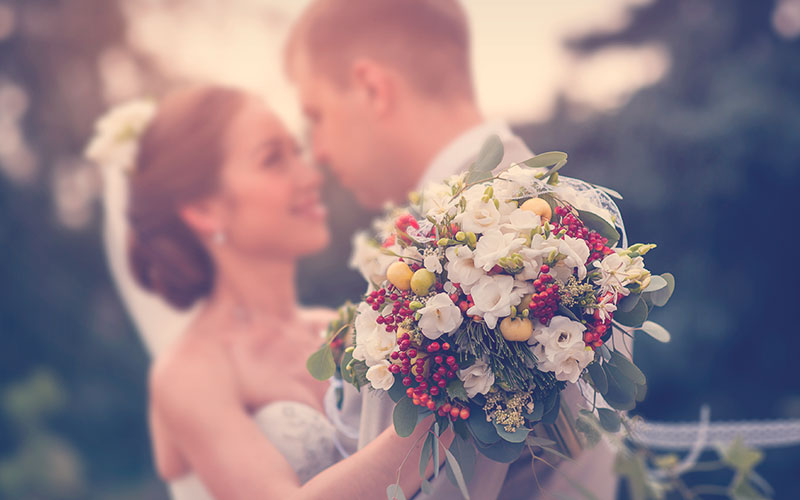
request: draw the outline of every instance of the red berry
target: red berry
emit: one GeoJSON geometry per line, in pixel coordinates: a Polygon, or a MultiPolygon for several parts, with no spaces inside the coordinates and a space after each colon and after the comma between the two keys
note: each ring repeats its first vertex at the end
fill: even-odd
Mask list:
{"type": "Polygon", "coordinates": [[[450,413],[450,415],[454,418],[458,418],[458,417],[460,414],[460,409],[456,407],[452,407],[450,413]]]}
{"type": "Polygon", "coordinates": [[[548,265],[544,264],[543,264],[540,269],[540,272],[543,273],[549,273],[550,269],[548,265]]]}
{"type": "Polygon", "coordinates": [[[442,342],[441,348],[444,350],[449,350],[450,348],[450,344],[446,342],[444,342],[443,344],[442,342]]]}
{"type": "Polygon", "coordinates": [[[430,392],[430,393],[432,396],[436,396],[439,394],[440,390],[439,388],[434,386],[435,387],[431,387],[430,392]]]}
{"type": "Polygon", "coordinates": [[[466,420],[469,418],[470,414],[469,410],[466,408],[462,408],[459,415],[462,420],[466,420]]]}
{"type": "Polygon", "coordinates": [[[432,400],[428,400],[427,405],[428,409],[432,411],[436,408],[436,405],[434,401],[432,400]]]}
{"type": "Polygon", "coordinates": [[[412,382],[411,378],[407,376],[405,377],[404,377],[402,381],[403,385],[408,386],[410,386],[412,382]]]}

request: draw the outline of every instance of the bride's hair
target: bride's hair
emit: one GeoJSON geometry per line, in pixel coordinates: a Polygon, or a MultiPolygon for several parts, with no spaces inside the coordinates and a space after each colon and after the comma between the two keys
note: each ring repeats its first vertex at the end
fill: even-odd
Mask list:
{"type": "Polygon", "coordinates": [[[210,292],[214,282],[215,270],[213,260],[197,235],[188,227],[179,214],[181,207],[211,195],[217,190],[220,170],[224,162],[225,143],[231,123],[247,97],[242,91],[218,86],[202,86],[182,90],[169,95],[160,103],[157,115],[144,132],[140,140],[135,169],[130,180],[129,218],[131,229],[129,256],[134,276],[143,287],[158,294],[175,307],[185,309],[210,292]]]}

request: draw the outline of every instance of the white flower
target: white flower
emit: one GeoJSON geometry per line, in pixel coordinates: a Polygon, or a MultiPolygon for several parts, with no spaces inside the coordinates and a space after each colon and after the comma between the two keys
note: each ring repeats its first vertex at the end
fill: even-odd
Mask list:
{"type": "Polygon", "coordinates": [[[415,241],[422,244],[430,243],[434,241],[434,237],[428,234],[433,234],[432,231],[434,227],[432,223],[426,219],[422,221],[418,221],[420,228],[415,228],[412,226],[406,227],[406,233],[415,241]]]}
{"type": "Polygon", "coordinates": [[[594,265],[600,270],[600,276],[594,279],[594,284],[599,286],[602,294],[610,292],[627,296],[631,291],[625,286],[632,283],[642,283],[649,278],[650,274],[644,267],[644,263],[643,259],[640,255],[632,260],[630,256],[623,253],[612,253],[603,258],[602,261],[595,261],[594,265]]]}
{"type": "Polygon", "coordinates": [[[486,274],[480,267],[475,265],[474,258],[474,252],[467,246],[458,245],[447,248],[445,253],[447,260],[446,269],[448,273],[448,278],[454,283],[458,283],[465,292],[469,293],[471,286],[486,274]]]}
{"type": "Polygon", "coordinates": [[[387,332],[383,326],[377,323],[378,312],[373,310],[368,304],[362,302],[359,306],[354,324],[356,337],[353,358],[365,361],[368,366],[372,366],[386,359],[396,346],[396,336],[392,333],[387,332]]]}
{"type": "Polygon", "coordinates": [[[389,265],[396,261],[396,257],[383,253],[381,248],[376,245],[365,233],[361,232],[354,235],[352,245],[354,250],[349,263],[350,267],[358,270],[364,279],[371,283],[378,284],[382,282],[386,279],[386,271],[389,265]]]}
{"type": "Polygon", "coordinates": [[[457,372],[457,376],[463,383],[468,397],[472,398],[479,394],[486,394],[491,388],[495,381],[495,377],[489,366],[483,360],[477,359],[474,364],[467,368],[457,372]]]}
{"type": "Polygon", "coordinates": [[[591,349],[587,350],[583,338],[585,327],[582,323],[571,320],[564,316],[554,316],[548,326],[538,324],[529,343],[534,344],[533,350],[538,360],[537,366],[540,370],[553,372],[558,380],[575,383],[583,370],[592,360],[594,356],[591,349]]]}
{"type": "Polygon", "coordinates": [[[461,310],[455,305],[447,294],[443,293],[439,293],[427,301],[426,306],[419,310],[420,317],[418,324],[424,335],[432,340],[438,339],[441,335],[455,331],[461,324],[463,319],[461,310]]]}
{"type": "Polygon", "coordinates": [[[393,374],[389,370],[390,363],[384,360],[370,367],[366,373],[366,377],[369,381],[374,389],[383,390],[387,391],[391,388],[395,381],[393,374]]]}
{"type": "Polygon", "coordinates": [[[516,209],[509,214],[509,221],[501,226],[501,231],[517,234],[523,233],[528,234],[533,229],[541,225],[541,217],[538,215],[528,210],[516,209]]]}
{"type": "Polygon", "coordinates": [[[424,257],[423,262],[425,269],[433,273],[441,274],[443,270],[440,259],[438,253],[433,253],[424,257]]]}
{"type": "Polygon", "coordinates": [[[458,202],[458,198],[453,199],[452,189],[449,185],[442,183],[430,183],[423,188],[419,194],[419,211],[427,216],[431,217],[440,224],[445,217],[454,215],[458,202]]]}
{"type": "Polygon", "coordinates": [[[611,320],[611,314],[618,308],[614,303],[615,295],[611,292],[604,294],[596,304],[594,307],[586,309],[587,313],[596,314],[599,320],[604,323],[611,320]]]}
{"type": "Polygon", "coordinates": [[[485,201],[478,199],[467,203],[465,211],[457,216],[455,220],[461,224],[463,231],[469,232],[473,232],[477,234],[483,233],[495,228],[500,224],[501,217],[501,213],[492,200],[485,201]]]}
{"type": "Polygon", "coordinates": [[[106,168],[120,168],[128,171],[133,169],[139,144],[139,138],[157,113],[157,107],[155,103],[149,100],[140,99],[125,103],[112,109],[99,119],[95,126],[95,134],[86,149],[85,156],[89,159],[106,168]]]}
{"type": "Polygon", "coordinates": [[[484,234],[478,241],[474,254],[474,259],[475,265],[486,271],[490,270],[498,263],[501,258],[509,256],[512,253],[521,248],[525,240],[517,237],[513,233],[504,234],[497,230],[492,230],[484,234]]]}
{"type": "Polygon", "coordinates": [[[587,272],[585,264],[589,257],[590,251],[585,241],[581,239],[571,237],[566,235],[561,239],[556,239],[558,243],[556,247],[561,256],[551,272],[555,278],[564,283],[571,277],[576,269],[579,281],[585,279],[587,272]]]}
{"type": "Polygon", "coordinates": [[[516,287],[515,281],[512,276],[504,275],[489,276],[485,275],[472,287],[470,293],[475,304],[467,311],[467,315],[477,315],[483,318],[489,328],[495,328],[499,319],[510,315],[512,306],[518,305],[524,292],[522,288],[516,287]]]}

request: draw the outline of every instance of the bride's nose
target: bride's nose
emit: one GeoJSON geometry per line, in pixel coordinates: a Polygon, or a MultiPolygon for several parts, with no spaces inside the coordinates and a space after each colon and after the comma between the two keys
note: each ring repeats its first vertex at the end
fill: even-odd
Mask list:
{"type": "Polygon", "coordinates": [[[322,173],[319,168],[304,159],[298,159],[296,174],[297,185],[302,188],[309,189],[316,189],[320,187],[322,183],[322,173]]]}

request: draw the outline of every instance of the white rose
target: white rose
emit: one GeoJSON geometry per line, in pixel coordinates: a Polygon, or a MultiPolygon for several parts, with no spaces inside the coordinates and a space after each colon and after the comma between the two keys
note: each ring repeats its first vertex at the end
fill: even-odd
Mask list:
{"type": "Polygon", "coordinates": [[[578,279],[583,280],[586,276],[587,272],[585,264],[589,257],[590,253],[588,246],[584,240],[564,235],[563,239],[556,239],[558,243],[556,247],[558,251],[562,256],[553,268],[551,273],[555,278],[564,283],[571,277],[577,268],[578,279]]]}
{"type": "Polygon", "coordinates": [[[387,358],[396,347],[396,338],[395,334],[387,332],[383,326],[377,323],[378,312],[373,310],[367,303],[361,303],[358,307],[357,315],[354,324],[356,339],[356,346],[353,353],[353,358],[367,362],[367,366],[372,366],[387,358]]]}
{"type": "Polygon", "coordinates": [[[376,245],[365,233],[361,232],[354,235],[352,244],[354,249],[349,264],[351,268],[357,269],[364,279],[371,283],[379,284],[386,279],[386,271],[389,265],[398,259],[397,258],[383,253],[381,248],[376,245]]]}
{"type": "Polygon", "coordinates": [[[486,271],[490,270],[498,263],[501,258],[509,256],[512,253],[520,249],[525,240],[517,237],[511,233],[504,234],[497,230],[492,230],[484,234],[478,241],[474,254],[474,259],[475,265],[486,271]]]}
{"type": "Polygon", "coordinates": [[[564,316],[554,316],[547,326],[537,322],[537,326],[534,330],[531,340],[539,343],[543,345],[549,357],[557,352],[570,349],[576,344],[580,344],[582,349],[584,345],[583,334],[585,327],[582,323],[572,320],[564,316]]]}
{"type": "Polygon", "coordinates": [[[461,325],[463,318],[461,310],[455,305],[447,294],[443,293],[439,293],[427,301],[426,306],[419,310],[420,317],[418,324],[423,334],[431,340],[435,340],[444,334],[453,332],[461,325]]]}
{"type": "Polygon", "coordinates": [[[508,223],[501,225],[501,231],[517,234],[523,233],[527,235],[533,229],[541,225],[541,217],[538,215],[528,210],[516,209],[509,214],[508,223]]]}
{"type": "Polygon", "coordinates": [[[537,366],[540,370],[553,372],[558,380],[576,382],[582,371],[592,360],[594,356],[591,349],[587,350],[583,339],[584,325],[563,316],[555,316],[547,326],[538,324],[529,343],[535,344],[532,348],[537,358],[537,366]]]}
{"type": "Polygon", "coordinates": [[[472,398],[479,394],[486,394],[491,388],[495,381],[495,377],[489,366],[483,360],[477,359],[474,364],[467,368],[457,372],[457,376],[463,383],[468,397],[472,398]]]}
{"type": "Polygon", "coordinates": [[[501,213],[493,200],[484,201],[481,199],[475,199],[467,203],[465,211],[455,218],[456,222],[460,223],[463,231],[468,232],[473,232],[477,234],[483,233],[495,228],[500,224],[501,218],[501,213]]]}
{"type": "Polygon", "coordinates": [[[374,389],[388,391],[393,385],[395,381],[394,375],[389,370],[390,363],[384,360],[370,367],[366,373],[366,377],[369,381],[374,389]]]}
{"type": "Polygon", "coordinates": [[[594,353],[590,348],[577,346],[572,348],[555,354],[552,358],[550,362],[557,380],[570,382],[571,383],[576,383],[584,369],[594,358],[594,353]]]}
{"type": "Polygon", "coordinates": [[[433,273],[441,274],[443,270],[440,259],[438,254],[431,254],[426,256],[425,255],[423,262],[425,269],[433,273]]]}
{"type": "Polygon", "coordinates": [[[513,276],[502,275],[489,276],[485,275],[471,288],[470,293],[475,304],[467,311],[467,315],[477,315],[483,318],[489,328],[495,328],[498,320],[510,315],[512,305],[518,305],[523,294],[522,288],[517,288],[513,276]]]}
{"type": "Polygon", "coordinates": [[[474,252],[468,247],[464,245],[448,247],[445,253],[447,259],[446,268],[449,280],[454,283],[458,283],[465,292],[469,293],[471,286],[486,274],[480,267],[475,265],[474,258],[474,252]]]}

